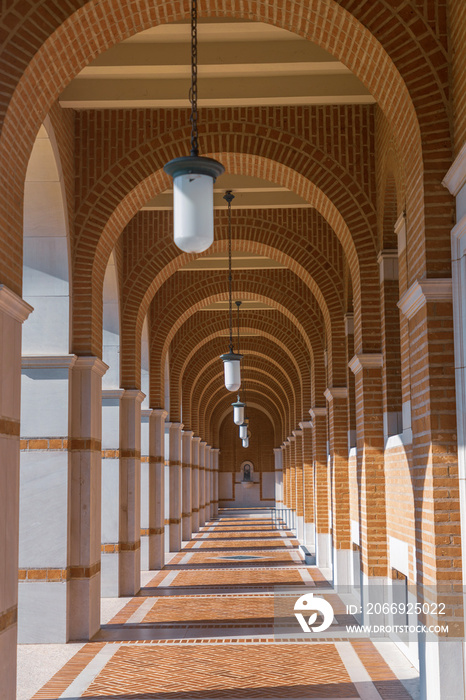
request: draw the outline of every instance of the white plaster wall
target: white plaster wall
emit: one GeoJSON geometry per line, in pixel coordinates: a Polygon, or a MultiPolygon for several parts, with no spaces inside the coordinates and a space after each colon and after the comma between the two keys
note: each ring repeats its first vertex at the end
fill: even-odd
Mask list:
{"type": "MultiPolygon", "coordinates": [[[[262,472],[262,499],[275,499],[275,472],[262,472]]],[[[275,506],[274,500],[269,502],[271,507],[275,506]]]]}
{"type": "Polygon", "coordinates": [[[64,582],[20,582],[18,588],[18,643],[29,644],[64,643],[68,642],[66,609],[67,605],[67,594],[68,584],[64,582]]]}
{"type": "Polygon", "coordinates": [[[102,383],[103,388],[107,389],[120,387],[120,354],[119,350],[120,336],[120,331],[118,283],[117,271],[113,252],[109,259],[104,278],[103,299],[103,360],[109,367],[103,378],[102,383]]]}
{"type": "Polygon", "coordinates": [[[231,499],[233,497],[232,488],[232,474],[229,472],[219,472],[218,476],[219,480],[218,482],[219,490],[219,500],[231,499]]]}
{"type": "Polygon", "coordinates": [[[102,522],[101,539],[102,543],[117,543],[119,539],[119,459],[102,459],[102,522]]]}
{"type": "Polygon", "coordinates": [[[119,449],[119,410],[120,402],[118,398],[102,398],[102,449],[106,450],[110,449],[117,450],[119,449]]]}
{"type": "Polygon", "coordinates": [[[19,568],[65,568],[68,564],[67,550],[68,542],[68,497],[69,479],[68,456],[67,451],[31,452],[21,452],[20,487],[20,523],[19,568]]]}

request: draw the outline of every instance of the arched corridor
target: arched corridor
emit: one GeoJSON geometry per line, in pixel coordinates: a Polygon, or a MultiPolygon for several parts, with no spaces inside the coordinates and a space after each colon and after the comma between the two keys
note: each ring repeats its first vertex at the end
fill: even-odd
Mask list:
{"type": "Polygon", "coordinates": [[[232,4],[200,0],[13,0],[1,9],[0,172],[0,700],[68,697],[267,698],[271,697],[454,700],[466,698],[462,559],[466,513],[465,201],[466,185],[466,6],[463,0],[277,0],[232,4]],[[213,243],[200,252],[187,252],[174,243],[177,185],[163,168],[192,150],[224,167],[202,216],[213,214],[213,243]],[[328,631],[310,632],[288,606],[311,589],[323,621],[330,600],[336,619],[328,631]],[[222,357],[229,350],[242,355],[240,389],[226,390],[222,357]],[[199,60],[199,113],[189,110],[195,93],[193,59],[199,60]],[[240,421],[232,422],[236,397],[247,406],[240,421]],[[121,658],[126,670],[121,685],[112,681],[121,658]],[[198,26],[189,32],[192,8],[197,8],[198,26]]]}

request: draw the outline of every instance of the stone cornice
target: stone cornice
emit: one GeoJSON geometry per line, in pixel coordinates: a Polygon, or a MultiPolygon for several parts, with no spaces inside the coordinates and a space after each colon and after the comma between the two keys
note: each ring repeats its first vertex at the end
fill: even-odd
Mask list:
{"type": "Polygon", "coordinates": [[[34,308],[11,290],[1,283],[0,288],[0,311],[4,312],[16,320],[22,323],[26,320],[34,308]]]}
{"type": "Polygon", "coordinates": [[[78,356],[75,363],[74,368],[76,370],[90,370],[96,372],[101,378],[110,367],[99,358],[94,356],[78,356]]]}
{"type": "Polygon", "coordinates": [[[448,278],[442,279],[427,279],[419,281],[415,281],[407,291],[403,294],[398,303],[398,306],[405,317],[409,320],[428,302],[432,302],[439,301],[443,302],[452,300],[452,280],[448,278]]]}
{"type": "Polygon", "coordinates": [[[362,353],[360,354],[355,354],[351,361],[350,361],[348,365],[352,372],[356,375],[364,369],[370,369],[381,368],[383,365],[383,355],[380,353],[362,353]]]}
{"type": "Polygon", "coordinates": [[[335,399],[347,399],[348,395],[348,391],[346,387],[332,387],[325,390],[324,395],[329,402],[335,399]]]}
{"type": "Polygon", "coordinates": [[[102,389],[102,400],[120,400],[124,393],[124,389],[102,389]]]}
{"type": "Polygon", "coordinates": [[[458,155],[442,181],[442,183],[449,191],[453,196],[457,196],[462,187],[466,184],[466,142],[461,149],[458,155]]]}
{"type": "Polygon", "coordinates": [[[21,365],[22,369],[69,369],[73,367],[77,359],[77,355],[40,355],[22,356],[21,361],[21,365]]]}
{"type": "Polygon", "coordinates": [[[327,408],[325,407],[314,407],[308,410],[310,415],[313,420],[317,417],[323,417],[327,415],[327,408]]]}

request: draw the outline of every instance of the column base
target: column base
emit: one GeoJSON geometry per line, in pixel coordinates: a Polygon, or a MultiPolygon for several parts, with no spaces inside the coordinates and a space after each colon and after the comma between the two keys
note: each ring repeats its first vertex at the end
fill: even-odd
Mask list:
{"type": "Polygon", "coordinates": [[[191,517],[192,533],[195,533],[199,531],[199,513],[197,512],[193,512],[191,517]]]}
{"type": "Polygon", "coordinates": [[[119,593],[119,555],[117,552],[113,553],[103,553],[101,555],[101,596],[104,598],[118,597],[119,593]]]}
{"type": "Polygon", "coordinates": [[[315,523],[308,523],[304,522],[304,543],[311,551],[315,551],[315,523]]]}
{"type": "Polygon", "coordinates": [[[190,541],[192,534],[192,518],[191,514],[182,516],[182,537],[183,541],[190,541]]]}
{"type": "Polygon", "coordinates": [[[18,644],[43,644],[56,643],[63,644],[68,642],[68,623],[67,616],[68,582],[32,581],[20,581],[18,587],[18,644]]]}
{"type": "Polygon", "coordinates": [[[203,506],[199,508],[199,527],[203,527],[204,526],[206,521],[205,518],[205,507],[203,506]]]}
{"type": "Polygon", "coordinates": [[[181,550],[182,536],[181,526],[181,522],[179,523],[170,523],[169,528],[169,552],[177,552],[181,550]]]}
{"type": "Polygon", "coordinates": [[[335,586],[348,588],[348,592],[352,586],[352,550],[348,549],[337,549],[333,546],[333,585],[335,586]]]}
{"type": "Polygon", "coordinates": [[[162,532],[157,534],[149,534],[148,540],[149,542],[149,570],[160,570],[164,568],[165,562],[165,533],[162,532]]]}
{"type": "Polygon", "coordinates": [[[76,579],[71,579],[69,586],[70,598],[74,603],[70,606],[69,617],[69,641],[88,641],[100,630],[100,571],[90,578],[76,579]]]}
{"type": "Polygon", "coordinates": [[[320,568],[331,568],[332,566],[331,552],[332,544],[332,539],[330,533],[317,533],[316,538],[316,565],[320,568]]]}
{"type": "Polygon", "coordinates": [[[127,597],[136,595],[140,590],[141,573],[140,564],[140,549],[139,542],[137,547],[128,551],[120,551],[119,556],[119,597],[127,597]]]}

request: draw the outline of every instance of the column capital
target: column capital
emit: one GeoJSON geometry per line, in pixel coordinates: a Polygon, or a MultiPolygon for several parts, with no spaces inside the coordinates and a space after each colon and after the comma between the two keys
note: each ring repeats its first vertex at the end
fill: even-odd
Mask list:
{"type": "Polygon", "coordinates": [[[183,424],[179,422],[168,422],[167,421],[166,426],[168,426],[170,430],[174,430],[181,431],[183,427],[183,424]]]}
{"type": "Polygon", "coordinates": [[[124,389],[120,400],[134,400],[137,402],[142,403],[146,396],[143,392],[137,389],[124,389]]]}
{"type": "Polygon", "coordinates": [[[327,414],[327,408],[325,407],[317,407],[317,406],[310,409],[309,408],[309,412],[310,416],[313,421],[316,417],[325,417],[327,414]]]}
{"type": "Polygon", "coordinates": [[[122,389],[102,389],[101,396],[102,396],[102,400],[121,400],[122,397],[126,390],[122,389]]]}
{"type": "Polygon", "coordinates": [[[212,452],[213,452],[217,454],[221,453],[220,452],[220,448],[212,448],[212,452]]]}
{"type": "Polygon", "coordinates": [[[144,417],[149,418],[152,416],[153,412],[153,410],[149,408],[150,409],[141,409],[141,417],[144,417]]]}
{"type": "Polygon", "coordinates": [[[381,284],[386,280],[399,280],[398,265],[398,249],[394,250],[383,250],[379,252],[377,259],[379,265],[380,283],[381,284]]]}
{"type": "Polygon", "coordinates": [[[452,195],[456,197],[466,182],[466,142],[462,147],[458,155],[442,181],[443,186],[447,188],[452,195]]]}
{"type": "Polygon", "coordinates": [[[294,435],[290,435],[285,442],[285,443],[288,442],[290,444],[296,440],[296,437],[294,435]]]}
{"type": "Polygon", "coordinates": [[[207,442],[201,439],[200,444],[200,446],[205,447],[203,448],[207,447],[207,442]]]}
{"type": "Polygon", "coordinates": [[[273,452],[276,454],[282,453],[281,452],[281,451],[283,448],[283,446],[279,446],[281,447],[273,448],[273,452]]]}
{"type": "Polygon", "coordinates": [[[346,387],[330,387],[325,390],[324,395],[329,403],[335,399],[338,400],[346,400],[348,396],[348,391],[346,387]]]}
{"type": "Polygon", "coordinates": [[[364,369],[372,369],[381,368],[383,365],[383,355],[380,353],[362,353],[360,354],[355,354],[351,361],[348,364],[348,365],[352,372],[356,375],[364,369]]]}
{"type": "Polygon", "coordinates": [[[409,320],[428,302],[447,302],[452,301],[452,282],[451,278],[442,278],[438,279],[427,279],[419,281],[415,281],[407,291],[401,297],[397,305],[405,317],[409,320]]]}
{"type": "Polygon", "coordinates": [[[280,449],[282,451],[286,449],[286,444],[283,444],[278,448],[275,449],[280,449]]]}
{"type": "Polygon", "coordinates": [[[165,421],[166,418],[168,414],[166,410],[159,408],[155,408],[157,409],[152,409],[152,416],[156,417],[161,418],[165,421]]]}
{"type": "Polygon", "coordinates": [[[193,438],[194,434],[194,432],[190,430],[183,430],[182,433],[182,435],[188,438],[193,438]]]}
{"type": "Polygon", "coordinates": [[[34,308],[11,290],[3,284],[0,284],[0,311],[4,312],[16,320],[22,323],[26,320],[34,308]]]}
{"type": "Polygon", "coordinates": [[[202,439],[198,436],[193,436],[192,438],[193,442],[196,442],[200,444],[201,440],[202,439]]]}
{"type": "Polygon", "coordinates": [[[110,367],[99,358],[94,356],[78,356],[76,361],[74,365],[74,369],[80,371],[89,370],[94,372],[102,378],[106,372],[110,367]]]}
{"type": "Polygon", "coordinates": [[[301,437],[303,434],[303,430],[301,429],[297,430],[293,430],[292,433],[295,438],[297,437],[301,437]]]}
{"type": "Polygon", "coordinates": [[[304,421],[299,423],[301,430],[310,429],[314,426],[313,425],[311,421],[304,421]]]}

